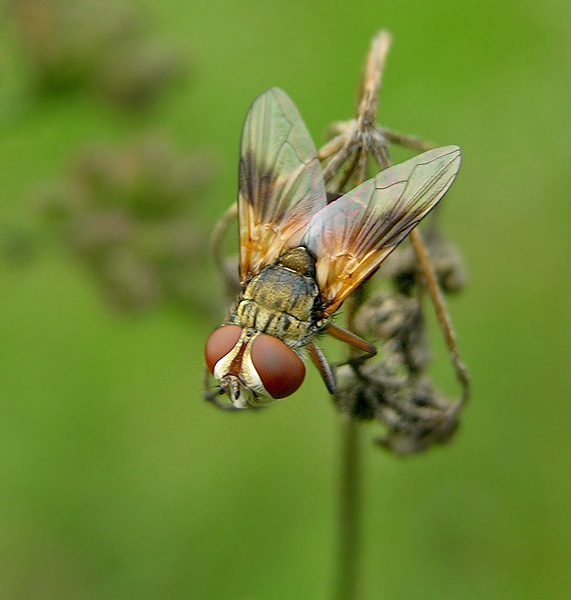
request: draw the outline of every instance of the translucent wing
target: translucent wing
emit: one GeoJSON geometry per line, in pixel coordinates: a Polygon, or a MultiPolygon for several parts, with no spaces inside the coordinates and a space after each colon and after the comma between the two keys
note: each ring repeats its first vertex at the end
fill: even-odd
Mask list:
{"type": "Polygon", "coordinates": [[[325,306],[326,315],[333,314],[349,293],[371,274],[399,243],[437,203],[451,185],[459,169],[461,153],[457,146],[448,146],[426,152],[410,160],[381,172],[377,177],[364,183],[327,206],[312,218],[301,243],[317,256],[317,279],[325,306]]]}
{"type": "Polygon", "coordinates": [[[316,149],[296,107],[286,94],[278,88],[272,88],[260,95],[254,102],[247,116],[242,137],[239,176],[239,192],[238,205],[240,248],[240,273],[242,285],[262,267],[275,261],[286,245],[292,247],[298,244],[312,216],[326,205],[326,194],[316,149]]]}

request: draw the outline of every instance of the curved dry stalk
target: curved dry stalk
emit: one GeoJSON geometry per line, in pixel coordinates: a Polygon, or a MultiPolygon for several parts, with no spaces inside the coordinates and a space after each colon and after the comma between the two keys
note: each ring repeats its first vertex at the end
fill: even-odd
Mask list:
{"type": "Polygon", "coordinates": [[[446,308],[444,298],[433,269],[431,265],[424,245],[422,241],[421,234],[416,229],[411,232],[410,236],[426,282],[427,287],[433,303],[439,323],[451,356],[453,365],[462,388],[462,393],[460,404],[464,404],[469,397],[470,389],[470,381],[466,366],[462,360],[457,346],[456,337],[452,327],[450,317],[446,308]]]}
{"type": "MultiPolygon", "coordinates": [[[[470,391],[470,381],[468,372],[459,352],[450,316],[446,308],[444,298],[433,269],[419,231],[416,228],[409,234],[420,266],[442,331],[451,356],[453,366],[461,387],[461,395],[459,406],[463,405],[469,397],[470,391]]],[[[381,170],[390,167],[392,163],[385,150],[382,146],[374,146],[373,155],[381,170]]],[[[430,142],[421,142],[427,146],[434,147],[430,142]]],[[[411,138],[407,136],[409,140],[420,141],[420,138],[411,138]]]]}
{"type": "MultiPolygon", "coordinates": [[[[343,144],[339,146],[339,149],[323,169],[323,178],[326,184],[332,179],[346,160],[351,156],[352,150],[352,145],[353,141],[351,136],[342,135],[335,139],[343,142],[343,144]]],[[[321,156],[321,152],[317,155],[321,156]]]]}
{"type": "Polygon", "coordinates": [[[218,220],[211,235],[210,244],[212,255],[214,256],[216,264],[221,273],[225,273],[224,241],[229,225],[237,216],[237,202],[234,202],[222,215],[218,220]]]}

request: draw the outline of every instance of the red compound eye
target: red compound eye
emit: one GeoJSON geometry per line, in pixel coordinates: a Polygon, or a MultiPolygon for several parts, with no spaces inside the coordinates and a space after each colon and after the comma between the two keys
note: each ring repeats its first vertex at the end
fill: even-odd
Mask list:
{"type": "Polygon", "coordinates": [[[251,356],[254,366],[260,377],[265,388],[272,397],[276,399],[283,398],[292,394],[301,386],[305,375],[305,365],[293,350],[280,340],[272,336],[262,334],[255,339],[252,347],[251,356]]]}
{"type": "Polygon", "coordinates": [[[207,365],[212,374],[215,366],[218,361],[229,353],[239,340],[242,330],[239,326],[233,325],[227,325],[218,328],[212,332],[206,343],[205,350],[205,357],[207,365]]]}

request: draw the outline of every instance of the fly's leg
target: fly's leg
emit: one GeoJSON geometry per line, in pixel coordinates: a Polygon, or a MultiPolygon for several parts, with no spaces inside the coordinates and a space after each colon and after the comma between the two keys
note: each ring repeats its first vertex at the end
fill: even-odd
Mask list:
{"type": "Polygon", "coordinates": [[[347,329],[338,326],[332,323],[327,326],[326,332],[333,337],[350,345],[358,350],[362,351],[362,353],[351,357],[347,360],[341,363],[336,365],[337,368],[343,365],[349,364],[355,366],[376,355],[377,351],[376,347],[347,329]]]}
{"type": "Polygon", "coordinates": [[[335,394],[336,388],[336,383],[334,373],[321,350],[315,343],[311,342],[306,346],[310,357],[320,373],[328,391],[331,395],[335,394]]]}

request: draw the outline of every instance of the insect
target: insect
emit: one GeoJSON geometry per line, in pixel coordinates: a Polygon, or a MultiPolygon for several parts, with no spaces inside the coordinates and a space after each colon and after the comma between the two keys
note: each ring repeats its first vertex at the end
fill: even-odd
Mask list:
{"type": "Polygon", "coordinates": [[[220,394],[226,393],[235,408],[245,408],[262,405],[290,395],[300,387],[305,375],[304,357],[308,356],[318,368],[330,393],[335,391],[335,375],[315,341],[325,332],[363,351],[368,358],[377,352],[373,345],[333,323],[331,318],[350,293],[366,279],[437,203],[449,188],[459,170],[461,154],[457,146],[448,146],[429,151],[380,173],[329,204],[315,145],[295,105],[281,89],[271,88],[260,95],[251,106],[245,122],[241,144],[238,200],[240,293],[223,324],[209,336],[205,349],[206,364],[218,383],[220,394]]]}

